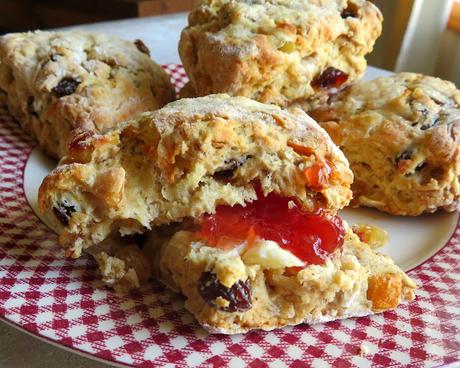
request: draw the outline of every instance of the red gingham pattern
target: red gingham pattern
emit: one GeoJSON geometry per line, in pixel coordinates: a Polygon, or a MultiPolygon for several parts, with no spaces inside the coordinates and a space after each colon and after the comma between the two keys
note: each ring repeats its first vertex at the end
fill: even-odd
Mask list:
{"type": "MultiPolygon", "coordinates": [[[[0,110],[0,316],[28,331],[74,349],[80,350],[104,359],[138,367],[177,365],[185,366],[276,367],[336,366],[343,367],[437,366],[460,360],[460,227],[456,230],[452,239],[436,256],[409,273],[419,284],[416,300],[393,311],[379,315],[310,326],[304,325],[271,332],[256,332],[234,336],[210,335],[200,328],[184,307],[182,298],[153,281],[149,286],[125,296],[118,296],[98,281],[95,264],[86,255],[76,260],[65,259],[56,237],[34,214],[28,204],[23,191],[23,171],[30,152],[35,144],[9,116],[4,108],[0,110]],[[358,354],[362,342],[370,352],[363,357],[358,354]]],[[[184,85],[186,77],[179,65],[167,65],[166,69],[172,76],[176,86],[184,85]]]]}

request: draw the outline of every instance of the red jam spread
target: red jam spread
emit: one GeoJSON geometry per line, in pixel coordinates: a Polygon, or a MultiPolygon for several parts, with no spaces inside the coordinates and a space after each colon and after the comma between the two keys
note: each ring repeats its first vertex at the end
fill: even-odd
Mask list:
{"type": "Polygon", "coordinates": [[[261,194],[258,199],[244,207],[240,205],[231,206],[218,206],[214,215],[204,215],[200,236],[207,244],[218,247],[231,247],[246,240],[249,245],[258,237],[265,240],[272,240],[308,264],[323,264],[326,258],[343,244],[345,232],[342,221],[338,216],[326,216],[320,212],[314,213],[307,212],[296,206],[289,206],[290,198],[282,197],[273,193],[264,198],[261,194]]]}

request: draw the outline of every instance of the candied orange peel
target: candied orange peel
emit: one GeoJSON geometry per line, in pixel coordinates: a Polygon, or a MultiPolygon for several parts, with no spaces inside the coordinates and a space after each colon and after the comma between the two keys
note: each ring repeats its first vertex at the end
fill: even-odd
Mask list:
{"type": "Polygon", "coordinates": [[[367,298],[372,302],[372,309],[375,311],[381,311],[396,308],[399,303],[402,291],[402,281],[400,277],[394,274],[389,273],[381,276],[373,276],[369,277],[368,282],[367,298]]]}

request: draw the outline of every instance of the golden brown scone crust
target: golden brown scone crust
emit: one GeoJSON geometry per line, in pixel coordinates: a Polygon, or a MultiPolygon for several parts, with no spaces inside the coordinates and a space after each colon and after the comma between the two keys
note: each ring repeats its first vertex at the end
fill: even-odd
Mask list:
{"type": "Polygon", "coordinates": [[[396,75],[377,79],[370,82],[361,82],[332,98],[329,105],[323,106],[311,113],[329,133],[334,141],[343,151],[350,162],[355,178],[352,189],[354,194],[353,205],[358,206],[369,206],[396,215],[419,215],[425,212],[433,212],[439,209],[454,211],[460,209],[460,92],[452,83],[436,78],[410,73],[401,73],[396,75]]]}
{"type": "Polygon", "coordinates": [[[186,307],[206,329],[213,333],[235,334],[255,329],[269,330],[302,323],[315,323],[372,314],[395,308],[402,302],[413,300],[416,284],[386,256],[375,252],[370,246],[359,240],[358,236],[348,230],[343,247],[335,253],[324,265],[309,265],[293,270],[289,268],[271,268],[260,264],[248,263],[242,251],[234,249],[228,250],[207,246],[191,231],[179,231],[169,238],[152,232],[144,249],[149,250],[153,268],[157,277],[172,289],[183,293],[186,297],[186,307]],[[217,294],[223,290],[227,290],[226,299],[219,296],[215,299],[204,300],[207,295],[217,294]],[[244,305],[243,310],[225,310],[229,303],[244,305]],[[207,290],[205,297],[200,290],[207,290]],[[248,309],[246,301],[252,303],[248,309]],[[216,279],[219,285],[216,289],[216,279]]]}
{"type": "Polygon", "coordinates": [[[142,112],[158,109],[174,99],[175,93],[168,76],[162,68],[150,59],[147,48],[138,40],[136,44],[111,36],[73,31],[65,32],[37,32],[7,34],[0,38],[0,91],[5,91],[9,111],[19,122],[24,129],[35,137],[46,152],[55,157],[60,158],[66,153],[68,140],[73,129],[94,130],[101,133],[115,127],[118,123],[131,118],[142,112]]]}
{"type": "Polygon", "coordinates": [[[225,93],[244,96],[266,103],[273,103],[284,106],[298,99],[312,98],[316,94],[324,92],[322,88],[311,86],[329,68],[335,68],[348,75],[347,83],[354,81],[362,75],[366,67],[365,55],[371,51],[374,43],[381,32],[382,17],[380,12],[371,2],[363,0],[255,0],[200,0],[189,16],[189,23],[182,33],[179,46],[180,57],[191,82],[187,92],[188,97],[194,91],[196,97],[214,93],[225,93]]]}
{"type": "Polygon", "coordinates": [[[299,108],[289,112],[272,105],[265,105],[242,97],[231,98],[226,95],[214,95],[202,98],[178,100],[157,111],[144,114],[120,128],[104,135],[82,134],[70,143],[69,155],[61,161],[61,165],[46,177],[39,190],[39,206],[58,230],[61,244],[67,247],[69,256],[78,257],[83,249],[100,242],[113,230],[118,230],[123,234],[141,232],[152,226],[178,221],[188,217],[196,218],[204,213],[212,213],[219,204],[241,204],[256,199],[255,184],[259,184],[263,193],[275,192],[285,196],[296,196],[307,210],[314,211],[319,208],[333,213],[347,204],[351,198],[352,173],[343,154],[332,142],[326,132],[299,108]],[[322,184],[311,180],[311,172],[324,167],[322,184]]]}

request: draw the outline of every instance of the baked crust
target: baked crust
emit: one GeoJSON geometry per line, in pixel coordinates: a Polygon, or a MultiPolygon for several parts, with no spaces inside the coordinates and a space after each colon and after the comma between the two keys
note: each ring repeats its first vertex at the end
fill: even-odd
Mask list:
{"type": "Polygon", "coordinates": [[[260,264],[248,263],[240,250],[233,249],[229,250],[208,246],[202,242],[196,234],[190,231],[179,231],[169,238],[152,231],[146,245],[156,276],[172,289],[183,293],[186,298],[186,307],[209,332],[229,334],[246,332],[253,329],[269,330],[302,323],[316,323],[377,313],[397,307],[401,302],[413,300],[416,284],[386,256],[375,252],[369,245],[360,241],[357,235],[348,230],[342,249],[335,252],[324,265],[309,265],[294,269],[288,267],[272,268],[260,264]],[[225,289],[232,300],[228,292],[237,292],[245,285],[251,290],[245,294],[250,303],[246,303],[244,310],[228,310],[228,301],[219,297],[214,300],[205,300],[202,291],[210,285],[203,283],[203,275],[212,274],[219,284],[219,290],[225,289]]]}
{"type": "Polygon", "coordinates": [[[436,78],[412,73],[401,73],[396,75],[377,79],[370,82],[361,82],[329,99],[329,104],[324,105],[310,113],[327,130],[333,140],[343,151],[350,162],[355,178],[352,188],[354,194],[353,205],[374,207],[394,215],[419,215],[425,212],[433,212],[439,209],[454,211],[460,209],[460,91],[450,82],[436,78]]]}
{"type": "Polygon", "coordinates": [[[7,34],[0,38],[0,91],[6,92],[6,100],[9,111],[27,132],[34,136],[47,153],[60,159],[66,152],[68,141],[72,130],[79,129],[104,132],[117,126],[120,122],[132,118],[142,112],[158,109],[175,98],[175,93],[166,72],[147,55],[148,49],[138,40],[136,44],[111,36],[74,31],[64,32],[37,32],[7,34]]]}
{"type": "Polygon", "coordinates": [[[327,68],[334,68],[348,75],[345,85],[359,78],[365,72],[366,64],[364,56],[372,50],[375,41],[381,33],[382,16],[380,12],[371,2],[363,0],[291,1],[277,0],[273,1],[263,0],[252,1],[242,0],[200,0],[190,14],[188,26],[182,31],[179,47],[180,58],[190,79],[185,95],[189,97],[220,93],[245,96],[263,102],[285,106],[299,99],[315,98],[334,86],[327,83],[317,83],[327,68]]]}
{"type": "Polygon", "coordinates": [[[352,174],[345,158],[323,129],[300,109],[293,109],[289,112],[272,105],[266,105],[241,97],[232,98],[226,95],[215,95],[206,97],[176,101],[157,111],[144,114],[120,128],[103,135],[82,134],[74,139],[69,146],[69,155],[62,160],[60,165],[45,178],[39,190],[39,207],[55,226],[59,234],[61,244],[67,248],[69,256],[78,257],[82,250],[105,239],[110,232],[118,230],[122,234],[141,232],[154,226],[180,221],[188,217],[196,218],[204,213],[212,213],[219,204],[243,204],[256,198],[255,185],[259,185],[264,194],[275,192],[287,197],[295,196],[306,210],[314,211],[320,208],[333,213],[348,204],[351,197],[352,174]],[[311,178],[312,168],[325,171],[323,176],[324,182],[318,182],[311,178]]]}

